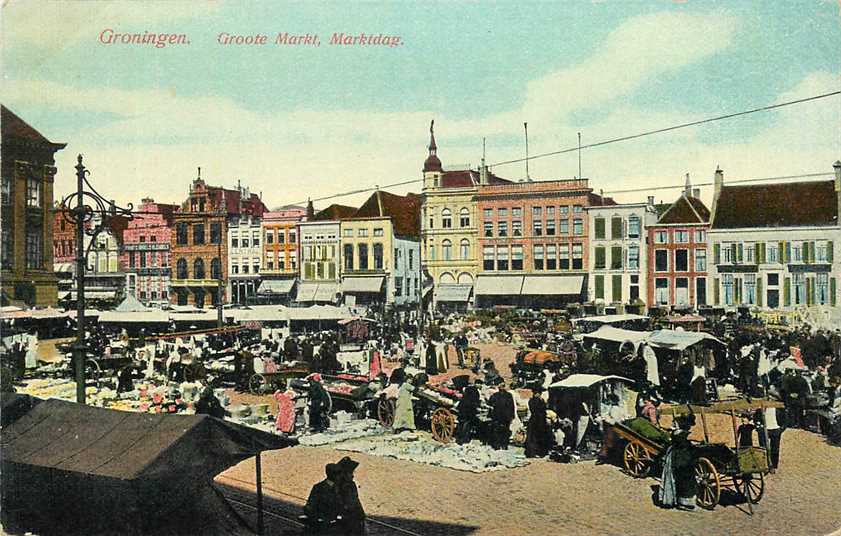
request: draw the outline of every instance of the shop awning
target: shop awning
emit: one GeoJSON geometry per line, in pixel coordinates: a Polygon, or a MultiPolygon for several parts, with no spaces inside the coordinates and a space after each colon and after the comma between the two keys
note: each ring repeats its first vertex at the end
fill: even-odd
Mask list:
{"type": "Polygon", "coordinates": [[[125,312],[117,311],[103,311],[99,317],[99,322],[106,323],[165,323],[169,322],[170,316],[167,311],[159,310],[151,310],[149,311],[129,311],[125,312]]]}
{"type": "MultiPolygon", "coordinates": [[[[85,299],[116,299],[116,291],[85,291],[85,299]]],[[[58,299],[75,299],[77,294],[75,290],[66,292],[58,299]]]]}
{"type": "Polygon", "coordinates": [[[298,302],[311,302],[315,301],[315,295],[318,288],[318,283],[302,283],[298,285],[296,300],[298,302]]]}
{"type": "Polygon", "coordinates": [[[506,275],[502,276],[490,275],[479,275],[477,279],[476,290],[476,295],[520,295],[522,290],[524,277],[520,275],[506,275]]]}
{"type": "Polygon", "coordinates": [[[559,275],[539,276],[527,275],[524,279],[521,294],[526,295],[577,295],[581,294],[584,281],[584,275],[559,275]]]}
{"type": "Polygon", "coordinates": [[[55,263],[53,272],[74,272],[75,268],[74,267],[74,263],[55,263]]]}
{"type": "Polygon", "coordinates": [[[593,339],[620,343],[631,342],[636,348],[640,343],[649,339],[651,332],[645,331],[636,331],[617,328],[608,325],[604,325],[594,332],[584,335],[584,339],[593,339]]]}
{"type": "Polygon", "coordinates": [[[384,280],[384,276],[376,276],[374,277],[345,277],[342,283],[342,293],[379,293],[382,289],[384,280]]]}
{"type": "Polygon", "coordinates": [[[633,381],[624,377],[612,375],[605,376],[593,374],[574,374],[560,381],[553,383],[548,387],[553,388],[585,388],[604,381],[611,380],[615,380],[630,383],[633,381]]]}
{"type": "Polygon", "coordinates": [[[722,342],[710,334],[702,332],[694,332],[670,330],[657,330],[651,335],[648,341],[652,346],[677,350],[683,350],[689,347],[705,340],[709,340],[723,346],[722,342]]]}
{"type": "Polygon", "coordinates": [[[295,284],[296,279],[283,279],[279,280],[266,280],[262,281],[257,292],[259,294],[263,295],[286,294],[290,293],[295,284]]]}
{"type": "Polygon", "coordinates": [[[472,289],[472,285],[440,285],[434,290],[435,299],[440,302],[466,302],[469,300],[472,289]]]}
{"type": "Polygon", "coordinates": [[[315,293],[314,301],[319,302],[334,302],[336,299],[336,295],[338,291],[338,284],[334,283],[320,283],[315,293]]]}

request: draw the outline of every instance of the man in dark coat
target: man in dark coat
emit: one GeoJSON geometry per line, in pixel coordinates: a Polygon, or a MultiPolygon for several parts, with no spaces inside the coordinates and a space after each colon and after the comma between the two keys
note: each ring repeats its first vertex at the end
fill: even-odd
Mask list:
{"type": "Polygon", "coordinates": [[[346,456],[339,461],[340,474],[337,481],[337,488],[342,509],[341,513],[342,517],[341,526],[343,533],[348,536],[360,536],[365,534],[365,523],[366,515],[359,499],[357,486],[353,478],[353,473],[359,463],[346,456]]]}
{"type": "Polygon", "coordinates": [[[297,344],[295,340],[291,335],[284,340],[284,361],[295,361],[298,357],[298,348],[297,344]]]}
{"type": "Polygon", "coordinates": [[[196,414],[204,414],[221,419],[224,419],[226,412],[219,401],[214,394],[212,388],[208,386],[204,390],[198,401],[195,404],[195,410],[196,414]]]}
{"type": "Polygon", "coordinates": [[[306,523],[306,534],[323,534],[335,526],[342,514],[342,504],[338,484],[342,471],[339,465],[330,463],[325,466],[326,478],[313,486],[304,509],[307,518],[306,523]]]}
{"type": "Polygon", "coordinates": [[[469,385],[464,389],[462,398],[459,402],[457,407],[458,415],[458,421],[455,435],[458,444],[467,444],[472,438],[479,426],[478,413],[481,403],[481,398],[478,388],[474,385],[469,385]]]}
{"type": "Polygon", "coordinates": [[[309,379],[309,387],[308,391],[309,405],[309,425],[312,432],[320,432],[327,428],[327,415],[329,400],[329,396],[322,384],[320,374],[312,374],[309,379]]]}
{"type": "Polygon", "coordinates": [[[488,401],[491,408],[490,413],[490,417],[492,422],[491,445],[495,450],[500,450],[507,449],[510,439],[510,427],[514,417],[514,401],[511,393],[507,390],[505,385],[501,384],[498,391],[491,396],[488,401]]]}
{"type": "Polygon", "coordinates": [[[532,389],[533,394],[528,404],[530,413],[527,429],[525,452],[526,457],[542,457],[547,455],[550,447],[550,434],[547,422],[547,409],[546,404],[541,395],[543,390],[540,385],[536,385],[532,389]]]}
{"type": "Polygon", "coordinates": [[[302,360],[308,363],[312,363],[314,354],[314,349],[313,345],[309,339],[305,339],[301,345],[301,354],[302,360]]]}

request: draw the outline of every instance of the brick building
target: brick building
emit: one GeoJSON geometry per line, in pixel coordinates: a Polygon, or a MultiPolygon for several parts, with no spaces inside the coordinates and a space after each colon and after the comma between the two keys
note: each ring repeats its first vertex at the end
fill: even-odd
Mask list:
{"type": "Polygon", "coordinates": [[[699,198],[700,190],[692,190],[687,176],[687,185],[682,195],[663,212],[655,223],[649,226],[647,231],[649,248],[648,255],[648,283],[647,302],[649,306],[697,307],[707,305],[707,268],[708,262],[707,235],[710,225],[710,211],[699,198]]]}
{"type": "Polygon", "coordinates": [[[52,142],[4,106],[1,106],[2,139],[0,145],[2,168],[0,175],[2,179],[2,197],[0,210],[2,237],[0,248],[0,267],[2,271],[2,302],[18,301],[30,306],[44,306],[57,304],[57,280],[53,270],[53,218],[49,212],[53,207],[53,185],[56,172],[54,155],[67,144],[52,142]]]}
{"type": "Polygon", "coordinates": [[[157,203],[152,198],[144,198],[141,202],[133,219],[129,221],[126,229],[123,233],[123,250],[121,256],[121,263],[126,274],[126,293],[132,295],[145,305],[157,305],[169,301],[171,270],[170,252],[173,226],[173,215],[178,205],[157,203]]]}
{"type": "Polygon", "coordinates": [[[298,272],[299,254],[299,246],[298,223],[303,220],[306,215],[306,209],[299,207],[286,207],[278,210],[267,212],[263,215],[262,225],[263,262],[258,293],[258,299],[269,301],[286,301],[293,289],[298,272]]]}
{"type": "Polygon", "coordinates": [[[233,218],[259,216],[265,211],[265,207],[256,194],[250,194],[247,199],[243,199],[239,190],[208,186],[201,177],[199,167],[199,176],[191,183],[188,197],[173,216],[174,231],[171,238],[171,266],[174,270],[171,281],[170,303],[181,305],[193,305],[201,307],[216,306],[219,294],[224,302],[228,296],[225,286],[228,279],[228,223],[233,218]]]}

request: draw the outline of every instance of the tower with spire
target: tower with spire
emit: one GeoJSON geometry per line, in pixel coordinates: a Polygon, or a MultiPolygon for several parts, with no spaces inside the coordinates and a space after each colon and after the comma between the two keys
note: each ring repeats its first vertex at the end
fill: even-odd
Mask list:
{"type": "Polygon", "coordinates": [[[423,170],[424,180],[423,189],[427,190],[439,187],[440,185],[441,175],[443,170],[441,162],[437,155],[437,147],[434,136],[434,120],[432,120],[430,126],[430,142],[428,148],[428,155],[424,163],[423,170]]]}

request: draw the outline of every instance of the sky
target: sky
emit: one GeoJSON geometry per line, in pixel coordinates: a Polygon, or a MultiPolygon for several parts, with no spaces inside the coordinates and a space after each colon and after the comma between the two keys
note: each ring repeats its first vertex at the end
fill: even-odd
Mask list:
{"type": "MultiPolygon", "coordinates": [[[[199,165],[208,184],[232,187],[240,180],[271,208],[353,190],[421,178],[432,118],[444,168],[480,164],[484,137],[488,164],[524,156],[523,122],[528,122],[530,155],[575,147],[579,131],[585,144],[841,89],[841,16],[838,1],[742,1],[388,2],[139,2],[5,1],[0,9],[3,84],[0,101],[51,140],[69,144],[57,156],[56,193],[74,189],[75,155],[83,154],[95,187],[105,196],[137,204],[143,196],[177,204],[184,200],[199,165]],[[102,43],[100,37],[108,29],[121,33],[185,33],[190,44],[162,47],[102,43]],[[333,33],[400,36],[400,46],[330,46],[333,33]],[[318,34],[321,46],[274,45],[276,35],[318,34]],[[221,45],[220,34],[267,36],[267,45],[221,45]]],[[[841,158],[841,95],[817,101],[582,151],[582,173],[597,192],[682,185],[686,173],[695,184],[711,182],[717,165],[729,180],[831,172],[833,162],[841,158]]],[[[570,178],[579,174],[577,153],[531,160],[528,171],[534,180],[570,178]]],[[[614,195],[621,202],[642,201],[649,192],[659,200],[674,199],[678,189],[614,195]]],[[[493,173],[516,181],[525,178],[524,163],[492,166],[493,173]]],[[[361,204],[365,193],[315,204],[361,204]]],[[[418,183],[389,189],[397,194],[421,189],[418,183]]],[[[704,186],[701,196],[709,202],[713,189],[704,186]]]]}

